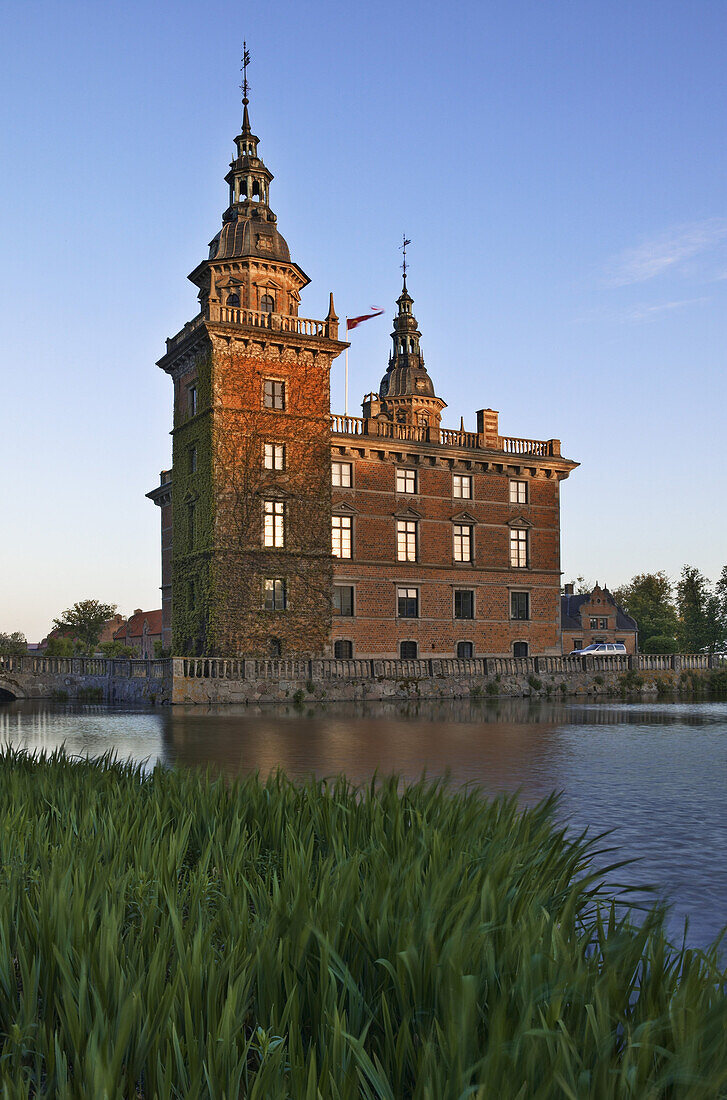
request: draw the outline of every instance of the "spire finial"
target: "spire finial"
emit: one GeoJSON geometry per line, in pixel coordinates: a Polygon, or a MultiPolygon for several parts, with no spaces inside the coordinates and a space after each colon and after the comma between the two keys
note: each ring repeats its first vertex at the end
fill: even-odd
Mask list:
{"type": "Polygon", "coordinates": [[[403,258],[402,268],[403,272],[403,285],[405,291],[406,289],[406,274],[407,270],[406,253],[407,246],[411,243],[411,240],[406,238],[404,233],[402,237],[403,242],[402,246],[403,258]]]}
{"type": "Polygon", "coordinates": [[[249,134],[251,130],[248,111],[248,105],[249,101],[248,97],[249,87],[249,83],[247,77],[247,67],[250,62],[250,54],[245,41],[243,41],[243,55],[241,69],[243,75],[243,79],[240,88],[242,90],[243,118],[243,125],[242,130],[243,134],[249,134]]]}
{"type": "Polygon", "coordinates": [[[240,87],[243,94],[242,101],[243,105],[247,105],[249,101],[248,98],[249,84],[247,78],[247,67],[250,62],[250,53],[246,46],[246,41],[243,41],[243,55],[241,69],[243,75],[243,79],[240,87]]]}

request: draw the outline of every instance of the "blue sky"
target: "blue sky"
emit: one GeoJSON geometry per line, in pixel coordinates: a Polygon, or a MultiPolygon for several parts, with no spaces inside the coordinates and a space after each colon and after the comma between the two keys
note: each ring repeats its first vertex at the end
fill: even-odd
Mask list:
{"type": "MultiPolygon", "coordinates": [[[[445,424],[473,426],[476,407],[497,408],[503,434],[562,439],[564,453],[582,463],[562,488],[563,572],[617,585],[638,572],[663,568],[675,577],[686,560],[715,578],[727,559],[727,512],[724,493],[727,321],[726,9],[723,2],[604,2],[320,3],[244,6],[237,3],[11,3],[6,3],[0,66],[3,105],[0,204],[2,348],[0,402],[0,630],[20,629],[37,641],[64,607],[86,596],[116,602],[123,611],[159,606],[158,510],[144,497],[170,459],[171,384],[155,364],[168,337],[196,312],[195,289],[185,280],[218,229],[226,198],[225,175],[240,122],[239,63],[243,36],[251,49],[251,118],[274,177],[270,199],[294,258],[312,278],[301,308],[306,317],[324,317],[331,288],[341,316],[383,305],[386,315],[355,330],[350,357],[352,407],[377,383],[386,366],[403,231],[412,239],[410,279],[428,369],[447,405],[445,424]]],[[[343,360],[333,368],[334,411],[343,408],[343,360]]]]}

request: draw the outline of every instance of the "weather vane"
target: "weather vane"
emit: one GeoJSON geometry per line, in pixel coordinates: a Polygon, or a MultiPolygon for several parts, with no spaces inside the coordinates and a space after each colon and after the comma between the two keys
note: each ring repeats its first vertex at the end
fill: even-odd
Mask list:
{"type": "Polygon", "coordinates": [[[406,274],[407,270],[406,255],[406,250],[407,246],[411,243],[411,240],[406,238],[404,233],[403,238],[403,243],[401,247],[403,252],[403,264],[402,262],[403,278],[404,284],[406,284],[406,274]]]}
{"type": "Polygon", "coordinates": [[[247,67],[250,62],[250,54],[246,46],[246,41],[243,41],[243,55],[241,71],[243,74],[243,80],[240,86],[243,93],[243,97],[242,101],[245,106],[248,102],[248,96],[249,86],[247,78],[247,67]]]}

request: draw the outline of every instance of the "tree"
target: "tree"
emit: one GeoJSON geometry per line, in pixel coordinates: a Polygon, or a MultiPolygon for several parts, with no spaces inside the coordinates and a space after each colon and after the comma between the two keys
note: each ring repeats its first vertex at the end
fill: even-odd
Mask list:
{"type": "Polygon", "coordinates": [[[727,644],[727,621],[724,595],[727,588],[727,577],[724,570],[713,592],[707,578],[695,567],[684,565],[677,587],[677,597],[679,612],[679,637],[683,651],[713,653],[727,644]]]}
{"type": "Polygon", "coordinates": [[[585,594],[589,594],[593,591],[594,585],[588,581],[582,576],[579,575],[576,579],[568,582],[574,586],[574,593],[580,595],[585,594]]]}
{"type": "Polygon", "coordinates": [[[87,652],[92,652],[97,645],[104,625],[117,611],[116,605],[106,604],[93,599],[87,599],[76,603],[59,618],[54,620],[55,629],[72,631],[74,635],[79,638],[87,652]]]}
{"type": "Polygon", "coordinates": [[[72,657],[77,651],[78,642],[74,643],[74,639],[68,636],[57,636],[49,638],[45,650],[45,656],[66,657],[72,657]]]}
{"type": "Polygon", "coordinates": [[[137,656],[136,650],[132,647],[128,646],[117,640],[114,640],[100,644],[99,648],[105,657],[110,658],[133,658],[137,656]]]}
{"type": "Polygon", "coordinates": [[[624,608],[637,622],[639,631],[639,647],[642,652],[676,652],[678,648],[678,621],[677,610],[674,603],[672,582],[664,571],[635,575],[629,583],[616,589],[613,594],[617,604],[624,608]],[[655,640],[652,647],[651,638],[655,640]]]}
{"type": "Polygon", "coordinates": [[[0,633],[0,656],[22,655],[27,653],[27,640],[22,632],[16,631],[12,633],[0,633]]]}

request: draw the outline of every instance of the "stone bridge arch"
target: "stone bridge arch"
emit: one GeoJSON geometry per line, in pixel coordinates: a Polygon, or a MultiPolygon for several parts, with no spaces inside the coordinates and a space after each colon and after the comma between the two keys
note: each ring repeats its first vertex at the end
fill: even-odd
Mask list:
{"type": "Polygon", "coordinates": [[[0,703],[5,702],[12,701],[25,698],[25,694],[18,685],[10,681],[0,677],[0,703]]]}

